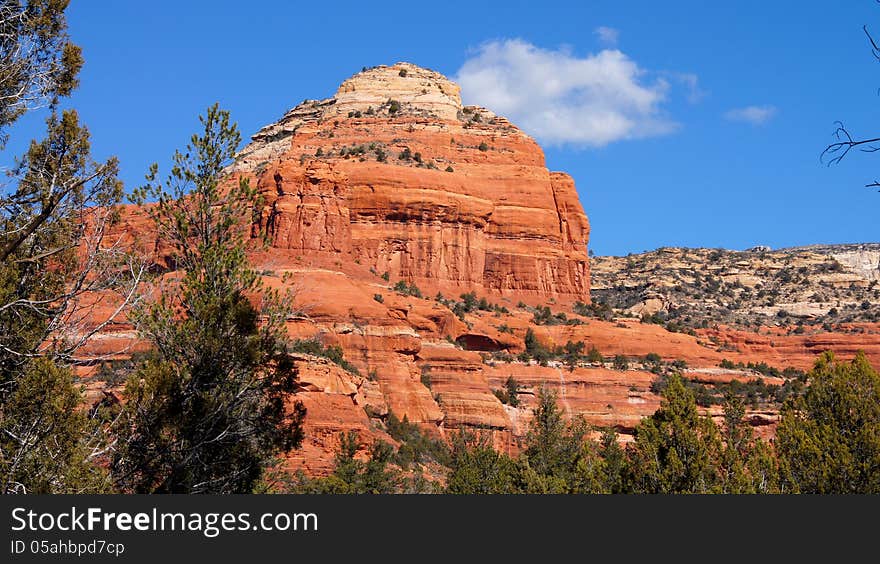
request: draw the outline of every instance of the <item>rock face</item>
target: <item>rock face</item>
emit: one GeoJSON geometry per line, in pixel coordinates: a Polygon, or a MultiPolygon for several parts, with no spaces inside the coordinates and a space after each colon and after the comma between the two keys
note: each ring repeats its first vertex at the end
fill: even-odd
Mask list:
{"type": "Polygon", "coordinates": [[[746,251],[670,248],[624,257],[592,257],[592,293],[596,301],[606,303],[617,311],[638,315],[660,315],[663,320],[694,328],[723,324],[748,328],[758,324],[766,326],[788,326],[796,323],[825,326],[825,330],[846,331],[842,324],[880,321],[880,244],[854,244],[850,245],[822,245],[774,250],[760,247],[746,251]]]}
{"type": "Polygon", "coordinates": [[[546,170],[542,149],[518,128],[483,108],[461,106],[458,86],[438,73],[407,63],[367,69],[343,82],[333,99],[303,102],[274,124],[264,127],[241,153],[232,171],[254,178],[267,202],[260,216],[261,227],[269,230],[274,248],[333,255],[337,260],[362,264],[390,277],[415,283],[424,289],[456,293],[470,291],[535,300],[551,297],[589,301],[588,223],[570,176],[546,170]]]}

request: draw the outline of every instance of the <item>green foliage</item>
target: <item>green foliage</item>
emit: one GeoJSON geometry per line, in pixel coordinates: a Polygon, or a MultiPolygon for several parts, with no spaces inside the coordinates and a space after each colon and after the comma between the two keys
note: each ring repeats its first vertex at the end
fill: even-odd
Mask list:
{"type": "MultiPolygon", "coordinates": [[[[113,223],[122,193],[116,158],[98,164],[90,155],[90,136],[73,109],[58,113],[58,97],[69,95],[78,83],[76,76],[82,64],[80,48],[69,42],[64,14],[68,2],[61,0],[34,0],[18,2],[0,2],[0,149],[5,148],[9,127],[28,111],[47,104],[50,108],[44,139],[34,140],[8,173],[12,180],[0,193],[0,481],[0,493],[93,493],[107,490],[106,474],[96,466],[106,447],[104,433],[92,415],[83,411],[81,390],[75,385],[70,366],[74,354],[95,331],[82,326],[90,293],[121,290],[124,277],[117,268],[125,261],[124,253],[103,242],[103,233],[113,223]]],[[[97,320],[104,324],[112,320],[112,314],[97,320]]]]}
{"type": "Polygon", "coordinates": [[[516,478],[517,471],[515,462],[508,456],[495,450],[492,445],[490,434],[477,434],[463,429],[453,436],[446,492],[453,494],[504,494],[517,493],[516,478]]]}
{"type": "Polygon", "coordinates": [[[394,452],[390,444],[377,440],[368,447],[366,460],[358,459],[357,455],[362,446],[357,431],[340,432],[333,473],[325,478],[308,478],[300,473],[291,487],[292,493],[331,494],[390,494],[398,492],[403,483],[400,472],[390,466],[393,460],[394,452]]]}
{"type": "Polygon", "coordinates": [[[488,151],[489,147],[485,142],[481,142],[478,148],[480,151],[484,152],[488,151]]]}
{"type": "Polygon", "coordinates": [[[661,407],[649,418],[643,419],[636,429],[634,442],[628,452],[630,480],[629,487],[636,493],[711,493],[718,485],[718,477],[712,459],[722,449],[718,429],[710,419],[699,416],[693,394],[687,389],[679,376],[674,374],[668,378],[661,407]]]}
{"type": "Polygon", "coordinates": [[[644,313],[640,318],[640,323],[651,324],[665,325],[666,321],[665,317],[659,313],[650,314],[644,313]]]}
{"type": "Polygon", "coordinates": [[[505,383],[504,389],[497,389],[493,390],[494,395],[504,404],[509,405],[512,407],[517,407],[521,404],[518,395],[520,389],[519,382],[511,376],[509,376],[505,383]]]}
{"type": "Polygon", "coordinates": [[[577,462],[571,485],[571,493],[599,494],[618,493],[626,493],[625,487],[626,457],[624,449],[619,444],[617,435],[613,430],[605,429],[598,444],[586,440],[577,462]]]}
{"type": "Polygon", "coordinates": [[[423,297],[421,290],[413,283],[408,283],[404,280],[400,280],[393,286],[393,290],[402,295],[415,297],[419,298],[423,297]]]}
{"type": "Polygon", "coordinates": [[[627,468],[627,464],[626,453],[619,443],[617,433],[612,430],[607,430],[603,432],[600,442],[599,455],[603,463],[601,476],[603,479],[599,492],[604,493],[617,494],[626,492],[625,483],[627,468]]]}
{"type": "Polygon", "coordinates": [[[571,489],[586,439],[588,429],[585,423],[579,419],[566,423],[561,410],[558,406],[556,393],[542,387],[538,393],[538,404],[533,411],[533,417],[525,440],[526,446],[523,452],[524,462],[529,471],[524,474],[525,490],[533,493],[565,493],[571,489]]]}
{"type": "MultiPolygon", "coordinates": [[[[476,309],[488,309],[488,306],[479,307],[479,303],[476,296],[474,292],[462,294],[460,296],[464,305],[466,312],[470,312],[476,309]]],[[[486,303],[486,299],[482,297],[482,303],[485,304],[486,303]]]]}
{"type": "Polygon", "coordinates": [[[574,342],[569,340],[563,347],[563,359],[570,371],[573,371],[582,358],[585,345],[584,341],[574,342]]]}
{"type": "Polygon", "coordinates": [[[629,362],[627,357],[623,355],[616,355],[613,360],[612,366],[616,370],[627,370],[629,367],[629,362]]]}
{"type": "Polygon", "coordinates": [[[659,373],[652,381],[649,388],[651,392],[660,395],[662,395],[666,389],[668,377],[666,373],[659,373]]]}
{"type": "Polygon", "coordinates": [[[374,294],[373,298],[376,302],[381,303],[385,302],[384,301],[384,297],[380,294],[376,293],[378,294],[374,294]]]}
{"type": "Polygon", "coordinates": [[[540,389],[522,454],[515,460],[493,450],[488,434],[478,437],[465,431],[454,439],[448,484],[448,493],[775,493],[780,491],[780,469],[770,446],[754,437],[744,418],[745,411],[741,400],[731,396],[724,406],[725,425],[722,432],[709,417],[699,415],[693,396],[678,376],[672,374],[665,389],[662,406],[653,416],[642,421],[635,433],[635,441],[627,448],[622,447],[613,429],[604,430],[598,443],[587,438],[587,425],[581,419],[566,421],[553,393],[540,389]]]}
{"type": "Polygon", "coordinates": [[[723,405],[724,423],[722,435],[724,446],[717,462],[720,492],[737,494],[750,493],[777,493],[779,489],[779,465],[766,443],[755,440],[751,428],[744,421],[745,410],[743,401],[736,396],[728,395],[723,405]]]}
{"type": "MultiPolygon", "coordinates": [[[[717,393],[723,396],[729,395],[739,397],[755,408],[759,401],[771,401],[775,399],[780,388],[779,386],[765,383],[762,379],[754,378],[748,381],[743,382],[736,380],[732,380],[728,382],[715,385],[714,387],[717,393]]],[[[789,387],[786,396],[791,393],[793,387],[789,387]]]]}
{"type": "Polygon", "coordinates": [[[554,325],[565,324],[567,321],[567,317],[564,312],[560,312],[553,314],[548,306],[537,306],[533,314],[532,322],[537,325],[554,325]]]}
{"type": "Polygon", "coordinates": [[[574,305],[573,308],[574,313],[586,317],[591,317],[608,321],[612,320],[614,316],[614,313],[612,308],[603,302],[598,301],[594,301],[589,304],[586,304],[578,300],[574,305]]]}
{"type": "Polygon", "coordinates": [[[290,342],[287,346],[287,351],[291,353],[301,353],[326,358],[330,360],[352,374],[361,375],[356,366],[345,360],[343,350],[341,346],[337,345],[324,346],[322,342],[316,338],[298,339],[290,342]]]}
{"type": "Polygon", "coordinates": [[[447,306],[459,319],[464,320],[466,314],[476,311],[492,311],[499,314],[506,314],[510,311],[505,307],[488,301],[486,297],[478,298],[475,292],[469,292],[460,295],[460,301],[457,302],[450,299],[446,299],[439,293],[436,300],[447,306]]]}
{"type": "Polygon", "coordinates": [[[445,168],[445,172],[449,172],[450,173],[454,172],[453,166],[449,165],[445,168]]]}
{"type": "Polygon", "coordinates": [[[591,363],[604,363],[604,358],[600,351],[595,346],[591,346],[591,347],[587,354],[587,361],[591,363]]]}
{"type": "Polygon", "coordinates": [[[767,443],[754,438],[750,428],[743,420],[745,412],[742,399],[729,394],[724,403],[725,428],[721,432],[710,417],[698,415],[695,396],[678,374],[672,374],[665,378],[661,408],[650,418],[643,420],[636,429],[635,441],[627,451],[629,468],[627,489],[636,493],[775,493],[779,487],[779,467],[767,443]]]}
{"type": "Polygon", "coordinates": [[[394,462],[406,471],[412,464],[423,464],[431,461],[446,465],[450,463],[450,452],[445,442],[439,439],[430,438],[418,425],[409,422],[406,416],[401,420],[392,412],[388,416],[386,424],[389,435],[401,444],[394,456],[394,462]]]}
{"type": "Polygon", "coordinates": [[[880,376],[871,366],[864,353],[860,353],[850,362],[839,361],[832,353],[824,353],[808,376],[810,384],[804,396],[787,402],[782,411],[782,418],[778,428],[776,444],[785,485],[794,491],[804,493],[880,493],[880,376]]]}
{"type": "Polygon", "coordinates": [[[65,14],[69,0],[24,0],[19,2],[7,1],[0,3],[0,36],[2,40],[0,67],[0,149],[4,149],[8,136],[8,128],[27,112],[45,105],[56,105],[59,97],[69,96],[79,83],[77,76],[83,64],[81,49],[70,41],[65,14]]]}
{"type": "Polygon", "coordinates": [[[109,491],[109,481],[104,470],[91,461],[103,446],[103,436],[94,412],[87,412],[81,408],[83,399],[80,387],[75,386],[70,369],[59,366],[49,359],[38,358],[26,363],[16,381],[15,389],[4,398],[1,418],[4,433],[0,436],[0,493],[40,494],[75,493],[101,493],[109,491]]]}
{"type": "Polygon", "coordinates": [[[184,153],[175,152],[172,170],[165,184],[156,182],[158,166],[152,165],[147,185],[135,192],[135,200],[157,199],[157,204],[146,209],[160,236],[172,246],[172,261],[180,273],[156,300],[137,308],[132,315],[142,335],[152,344],[155,355],[139,366],[126,385],[126,404],[116,428],[120,438],[111,466],[117,484],[125,491],[183,493],[243,493],[251,491],[277,455],[300,445],[305,409],[297,402],[291,410],[285,408],[285,398],[295,387],[296,373],[285,349],[284,321],[290,308],[289,301],[261,286],[259,276],[249,265],[246,255],[251,214],[259,202],[255,191],[245,179],[221,185],[222,173],[233,157],[241,138],[228,113],[213,105],[202,119],[203,133],[194,135],[184,153]],[[259,309],[246,296],[258,292],[263,296],[259,309]]]}
{"type": "Polygon", "coordinates": [[[103,232],[83,224],[84,218],[92,219],[101,230],[113,221],[115,204],[122,198],[122,186],[116,177],[118,165],[114,158],[100,165],[90,158],[90,132],[79,123],[76,111],[68,110],[59,116],[53,112],[47,120],[47,135],[42,141],[32,141],[29,148],[11,173],[19,181],[14,191],[0,196],[0,366],[0,383],[8,382],[20,365],[52,336],[52,354],[67,358],[82,342],[62,332],[84,292],[114,289],[113,280],[121,276],[113,270],[123,255],[110,249],[102,251],[99,247],[103,232]]]}
{"type": "Polygon", "coordinates": [[[512,407],[517,407],[520,405],[520,401],[518,397],[519,389],[520,387],[516,379],[511,376],[509,376],[505,383],[506,392],[507,396],[507,403],[512,407]]]}
{"type": "Polygon", "coordinates": [[[524,337],[525,353],[531,358],[533,358],[542,365],[547,365],[548,361],[551,357],[551,351],[538,340],[533,330],[528,328],[524,337]]]}
{"type": "Polygon", "coordinates": [[[477,298],[475,292],[468,292],[460,295],[461,303],[461,308],[464,313],[468,313],[474,311],[477,307],[477,298]]]}
{"type": "MultiPolygon", "coordinates": [[[[772,377],[782,377],[784,372],[763,362],[753,363],[755,362],[744,363],[740,362],[734,363],[727,359],[722,359],[718,366],[722,368],[730,369],[753,370],[765,376],[772,377]]],[[[803,372],[795,369],[788,368],[788,377],[796,377],[803,372]]]]}
{"type": "Polygon", "coordinates": [[[528,328],[525,334],[524,341],[525,350],[531,354],[539,349],[541,346],[534,332],[531,328],[528,328]]]}

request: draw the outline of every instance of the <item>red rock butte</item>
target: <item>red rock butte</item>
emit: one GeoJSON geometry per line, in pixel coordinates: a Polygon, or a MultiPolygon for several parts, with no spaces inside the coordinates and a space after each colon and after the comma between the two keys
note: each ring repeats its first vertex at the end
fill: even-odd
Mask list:
{"type": "Polygon", "coordinates": [[[313,262],[330,259],[359,264],[397,280],[404,279],[427,291],[468,292],[545,300],[549,297],[589,302],[588,222],[570,175],[547,170],[543,152],[534,140],[504,118],[477,106],[462,106],[459,86],[440,74],[408,63],[368,68],[344,81],[331,99],[305,101],[286,113],[279,121],[261,129],[240,153],[232,171],[252,177],[266,199],[259,222],[271,235],[272,247],[313,262]]]}
{"type": "MultiPolygon", "coordinates": [[[[582,363],[571,371],[555,360],[544,366],[515,359],[529,328],[548,348],[581,341],[609,359],[621,355],[686,361],[685,377],[700,383],[760,378],[751,370],[718,368],[723,359],[809,369],[820,351],[832,349],[848,356],[865,349],[876,366],[880,359],[880,330],[872,323],[859,333],[782,334],[715,327],[688,334],[632,319],[599,320],[575,314],[574,301],[590,302],[589,225],[570,176],[547,170],[543,153],[535,141],[505,119],[482,107],[461,105],[458,86],[440,74],[406,63],[366,69],[343,82],[332,99],[306,100],[254,135],[230,168],[230,182],[245,176],[264,195],[252,229],[269,235],[270,246],[250,256],[269,287],[296,288],[296,313],[286,323],[291,338],[318,338],[326,345],[339,345],[359,375],[321,358],[297,355],[300,389],[295,395],[308,409],[304,447],[291,454],[290,465],[323,474],[331,469],[339,431],[357,430],[364,439],[390,440],[381,421],[391,412],[437,435],[466,426],[492,430],[496,446],[514,453],[528,426],[539,388],[554,390],[566,414],[627,433],[661,404],[646,363],[626,369],[607,361],[582,363]],[[438,291],[457,301],[465,291],[487,298],[497,307],[453,313],[449,303],[433,298],[438,291]],[[575,324],[536,325],[532,310],[520,301],[577,317],[575,324]],[[511,377],[520,382],[519,406],[505,404],[495,395],[511,377]]],[[[162,259],[164,247],[144,214],[131,206],[117,228],[123,239],[162,259]]],[[[109,326],[89,344],[95,354],[112,354],[137,341],[137,335],[125,321],[109,326]]],[[[754,407],[748,417],[762,435],[770,435],[778,412],[754,407]]],[[[99,397],[110,385],[93,379],[87,383],[91,399],[99,397]]],[[[762,379],[778,386],[779,378],[762,379]]]]}

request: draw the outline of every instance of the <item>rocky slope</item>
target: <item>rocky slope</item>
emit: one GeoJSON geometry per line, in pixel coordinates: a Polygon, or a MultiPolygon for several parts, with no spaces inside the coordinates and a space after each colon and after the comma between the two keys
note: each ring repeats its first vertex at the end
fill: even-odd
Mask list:
{"type": "MultiPolygon", "coordinates": [[[[367,69],[345,81],[330,100],[306,100],[254,136],[230,171],[230,182],[244,175],[257,185],[265,198],[252,230],[270,234],[271,246],[250,256],[269,286],[294,291],[296,311],[286,322],[290,337],[341,346],[347,365],[296,352],[301,388],[296,395],[308,408],[305,445],[289,458],[289,466],[321,474],[331,469],[338,431],[356,430],[366,439],[390,440],[385,427],[390,413],[420,425],[429,434],[442,437],[462,426],[490,430],[498,447],[515,453],[528,425],[538,389],[554,390],[567,414],[628,433],[659,405],[664,373],[683,370],[709,412],[717,414],[719,393],[732,387],[750,398],[749,419],[762,434],[771,434],[779,403],[797,385],[799,370],[808,369],[818,353],[830,349],[847,356],[862,348],[880,366],[880,332],[874,322],[876,248],[743,253],[676,249],[630,257],[594,257],[592,297],[587,246],[589,225],[570,176],[546,170],[541,147],[511,123],[483,108],[461,106],[458,86],[433,71],[401,63],[367,69]],[[515,401],[503,394],[510,381],[516,383],[515,401]],[[796,320],[804,318],[804,329],[798,332],[796,320]],[[526,335],[535,335],[526,352],[526,335]]],[[[128,208],[118,229],[125,240],[162,260],[164,250],[141,212],[128,208]]],[[[110,326],[90,344],[96,356],[139,344],[132,328],[123,321],[110,326]]],[[[91,399],[99,399],[119,386],[112,366],[82,372],[91,399]]]]}
{"type": "Polygon", "coordinates": [[[593,257],[593,297],[621,313],[639,316],[656,316],[659,320],[694,328],[724,324],[740,327],[821,325],[826,330],[847,332],[854,323],[880,321],[880,244],[817,246],[775,250],[762,247],[740,252],[717,249],[664,248],[653,252],[623,257],[593,257]]]}

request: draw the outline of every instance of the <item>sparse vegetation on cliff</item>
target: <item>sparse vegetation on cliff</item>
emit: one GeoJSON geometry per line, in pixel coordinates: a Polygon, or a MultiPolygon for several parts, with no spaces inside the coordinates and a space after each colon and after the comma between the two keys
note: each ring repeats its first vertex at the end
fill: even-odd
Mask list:
{"type": "Polygon", "coordinates": [[[398,293],[405,296],[410,296],[419,298],[423,297],[421,290],[413,283],[409,283],[404,280],[400,280],[393,286],[393,290],[398,293]]]}
{"type": "Polygon", "coordinates": [[[291,353],[301,353],[319,357],[326,358],[352,374],[359,375],[360,373],[356,366],[345,360],[342,348],[338,345],[325,346],[316,338],[309,339],[299,339],[291,341],[287,346],[287,351],[291,353]]]}
{"type": "MultiPolygon", "coordinates": [[[[844,331],[843,325],[880,320],[880,295],[874,275],[853,266],[846,267],[839,261],[848,260],[855,266],[877,254],[877,245],[823,246],[783,250],[730,251],[719,249],[687,249],[669,248],[627,257],[591,257],[592,302],[606,304],[616,316],[639,316],[644,322],[660,324],[671,331],[693,334],[694,330],[724,325],[748,329],[756,327],[786,327],[794,334],[812,334],[831,330],[844,331]]],[[[576,303],[575,312],[585,316],[590,312],[576,303]]]]}
{"type": "Polygon", "coordinates": [[[520,403],[518,396],[520,387],[518,382],[511,375],[506,381],[503,389],[497,389],[493,390],[493,394],[504,404],[514,407],[518,407],[520,403]]]}

